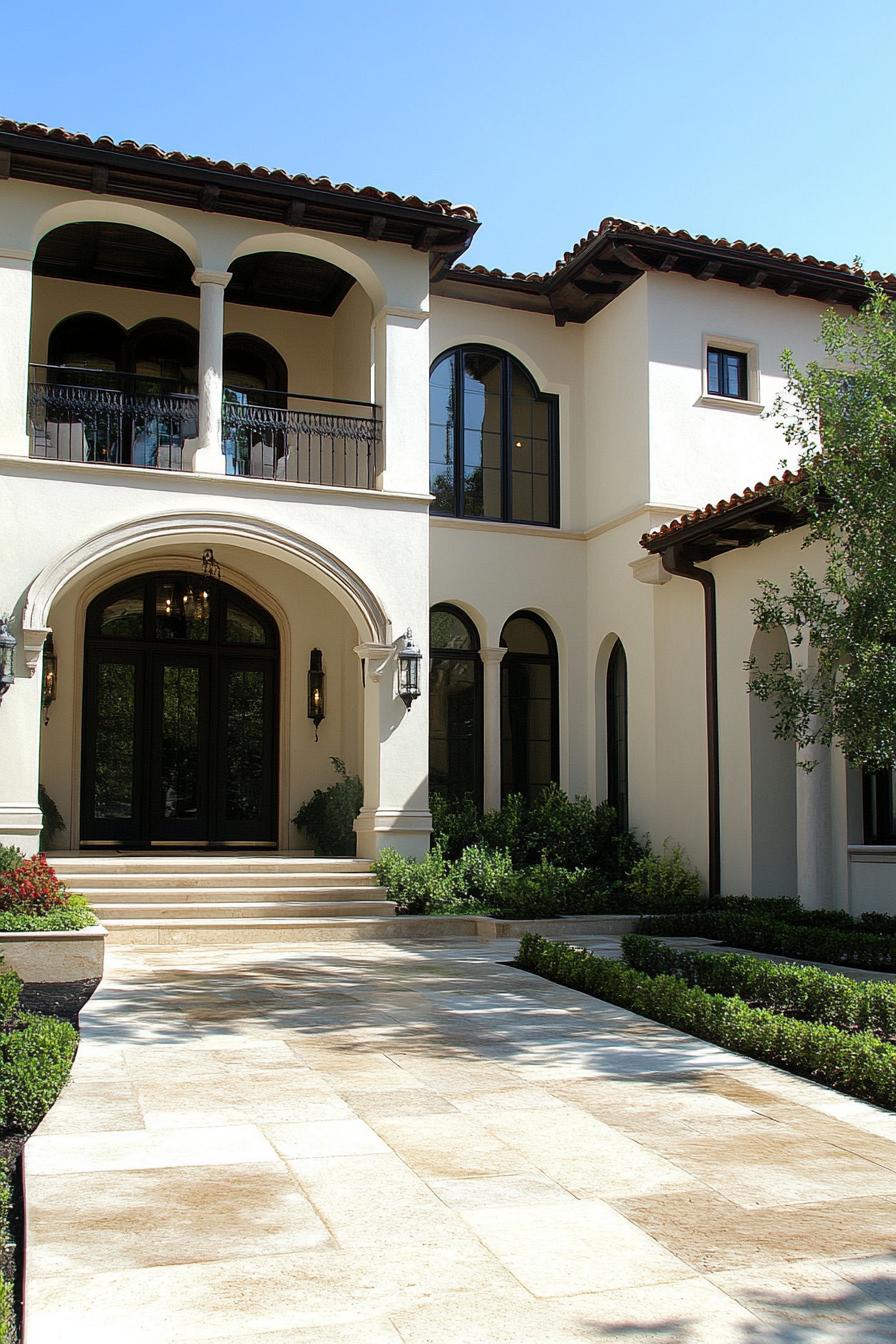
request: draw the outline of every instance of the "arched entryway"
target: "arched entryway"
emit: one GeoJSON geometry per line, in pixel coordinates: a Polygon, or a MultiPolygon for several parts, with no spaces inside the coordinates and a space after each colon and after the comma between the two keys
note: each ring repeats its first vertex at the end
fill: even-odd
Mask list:
{"type": "Polygon", "coordinates": [[[130,848],[171,847],[275,847],[277,839],[277,769],[279,638],[274,618],[248,596],[211,575],[166,570],[130,578],[101,593],[89,605],[86,617],[81,786],[81,845],[130,848]]]}

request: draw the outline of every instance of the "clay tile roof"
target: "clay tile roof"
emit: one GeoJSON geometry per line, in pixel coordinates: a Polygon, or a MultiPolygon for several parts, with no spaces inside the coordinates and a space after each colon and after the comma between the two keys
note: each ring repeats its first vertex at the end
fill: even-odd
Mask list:
{"type": "Polygon", "coordinates": [[[328,177],[311,177],[305,174],[290,174],[283,170],[213,159],[203,156],[187,155],[179,151],[165,151],[154,145],[140,145],[132,140],[116,142],[108,135],[93,139],[83,134],[70,132],[60,128],[51,128],[39,123],[24,123],[0,117],[0,131],[51,141],[60,141],[73,146],[128,154],[155,161],[278,182],[320,191],[375,200],[388,204],[426,211],[442,216],[472,221],[477,219],[475,207],[467,204],[453,204],[447,200],[425,201],[415,195],[405,196],[369,186],[359,188],[347,183],[332,183],[328,177]]]}
{"type": "Polygon", "coordinates": [[[757,482],[752,488],[746,487],[742,493],[734,493],[727,499],[723,499],[687,513],[676,519],[652,531],[643,534],[640,540],[641,547],[649,548],[661,539],[669,537],[682,532],[694,525],[705,521],[715,516],[726,514],[755,500],[769,494],[777,487],[805,479],[805,471],[801,469],[795,473],[785,469],[781,477],[773,476],[766,482],[757,482]]]}

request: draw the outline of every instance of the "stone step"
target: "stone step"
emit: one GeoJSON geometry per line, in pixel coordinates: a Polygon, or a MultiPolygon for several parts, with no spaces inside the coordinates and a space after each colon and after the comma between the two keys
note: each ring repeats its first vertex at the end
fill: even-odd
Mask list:
{"type": "Polygon", "coordinates": [[[315,890],[331,888],[343,890],[355,889],[364,890],[376,886],[376,875],[368,871],[331,872],[317,870],[261,872],[249,868],[238,871],[219,872],[209,869],[202,871],[178,871],[161,873],[152,871],[106,872],[79,872],[62,869],[56,873],[66,885],[81,892],[105,890],[152,889],[214,889],[239,888],[295,890],[308,889],[315,890]]]}
{"type": "Polygon", "coordinates": [[[330,858],[285,854],[211,854],[206,852],[186,854],[163,853],[146,855],[110,854],[48,855],[48,860],[58,874],[109,873],[145,872],[150,873],[225,872],[294,873],[316,872],[325,873],[365,873],[370,871],[369,860],[353,858],[330,858]]]}
{"type": "Polygon", "coordinates": [[[391,916],[363,916],[358,917],[263,919],[221,919],[168,921],[128,919],[113,920],[106,924],[109,944],[162,947],[280,943],[300,944],[325,942],[383,940],[443,941],[447,938],[475,938],[480,936],[476,917],[457,916],[435,917],[391,916]]]}
{"type": "Polygon", "coordinates": [[[92,907],[100,922],[109,928],[147,920],[162,923],[187,921],[193,923],[211,920],[246,921],[297,919],[375,916],[394,916],[396,903],[386,900],[357,900],[349,902],[332,901],[282,902],[249,901],[235,902],[222,901],[181,903],[151,902],[141,903],[93,902],[92,907]]]}
{"type": "Polygon", "coordinates": [[[331,887],[300,887],[286,886],[260,889],[253,885],[223,888],[211,883],[208,887],[144,887],[98,888],[82,885],[78,890],[93,905],[110,901],[133,903],[162,901],[168,904],[186,904],[212,900],[239,903],[261,899],[268,902],[336,901],[351,905],[364,900],[385,899],[385,889],[375,885],[351,888],[331,887]]]}

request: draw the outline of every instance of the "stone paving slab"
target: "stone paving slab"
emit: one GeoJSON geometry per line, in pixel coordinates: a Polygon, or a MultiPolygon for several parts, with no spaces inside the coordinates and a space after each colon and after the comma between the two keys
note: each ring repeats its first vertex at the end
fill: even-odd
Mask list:
{"type": "MultiPolygon", "coordinates": [[[[321,1344],[510,1344],[637,1340],[639,1344],[882,1344],[896,1339],[896,1116],[509,967],[515,943],[454,942],[440,946],[371,944],[111,950],[105,983],[82,1015],[82,1039],[71,1082],[25,1151],[28,1204],[28,1344],[321,1344]]],[[[588,940],[599,952],[618,953],[618,937],[588,940]]]]}

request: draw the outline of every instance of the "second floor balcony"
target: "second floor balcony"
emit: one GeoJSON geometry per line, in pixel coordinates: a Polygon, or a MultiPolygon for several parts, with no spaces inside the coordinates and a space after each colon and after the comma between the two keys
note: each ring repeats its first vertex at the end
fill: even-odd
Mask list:
{"type": "MultiPolygon", "coordinates": [[[[195,387],[185,387],[182,380],[161,376],[64,365],[32,365],[29,392],[30,455],[60,461],[140,467],[172,471],[191,470],[199,429],[199,400],[195,387]]],[[[309,484],[375,489],[380,468],[381,418],[377,406],[368,403],[225,385],[221,403],[221,445],[227,475],[309,484]]]]}

